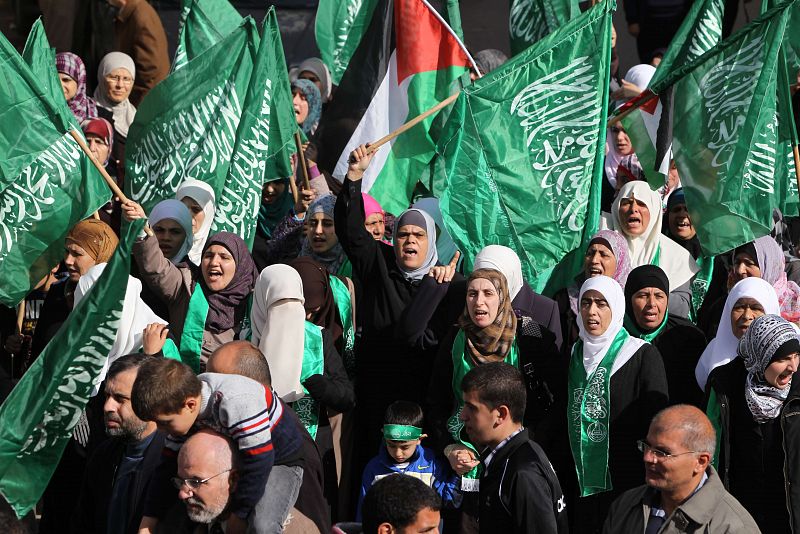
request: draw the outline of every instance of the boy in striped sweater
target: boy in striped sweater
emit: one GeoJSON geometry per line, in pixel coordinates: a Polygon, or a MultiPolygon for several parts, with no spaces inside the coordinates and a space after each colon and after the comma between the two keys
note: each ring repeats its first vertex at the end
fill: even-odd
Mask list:
{"type": "Polygon", "coordinates": [[[276,458],[272,436],[273,426],[280,424],[283,406],[272,390],[251,379],[237,375],[210,373],[195,375],[189,366],[175,360],[155,358],[141,366],[131,394],[133,411],[144,421],[154,421],[160,430],[168,434],[164,451],[165,460],[157,473],[157,490],[150,495],[139,532],[153,529],[175,499],[176,492],[169,493],[171,486],[170,477],[175,476],[177,453],[187,437],[201,428],[210,428],[232,439],[238,452],[237,470],[238,476],[234,491],[231,497],[227,532],[245,532],[249,518],[264,493],[269,475],[276,458]]]}

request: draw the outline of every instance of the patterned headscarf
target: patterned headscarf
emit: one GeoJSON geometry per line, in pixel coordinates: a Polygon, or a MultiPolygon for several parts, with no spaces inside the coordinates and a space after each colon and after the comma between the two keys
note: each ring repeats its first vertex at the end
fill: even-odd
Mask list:
{"type": "Polygon", "coordinates": [[[56,68],[59,73],[66,74],[77,83],[77,91],[74,97],[68,101],[69,108],[80,123],[87,119],[98,117],[95,101],[86,95],[86,69],[84,64],[80,57],[73,53],[69,52],[56,53],[56,68]]]}
{"type": "Polygon", "coordinates": [[[481,278],[488,280],[494,285],[499,297],[499,302],[497,315],[492,323],[482,329],[473,323],[466,306],[458,322],[459,326],[464,332],[467,338],[467,352],[472,358],[476,364],[480,364],[503,361],[511,349],[516,333],[517,318],[513,310],[505,276],[499,271],[492,269],[478,269],[473,271],[468,280],[468,286],[473,280],[481,278]]]}
{"type": "Polygon", "coordinates": [[[303,79],[298,79],[291,83],[292,92],[298,91],[303,95],[308,105],[308,113],[306,118],[300,126],[303,132],[308,136],[314,133],[319,122],[321,111],[321,100],[319,91],[316,85],[309,80],[303,79]]]}
{"type": "Polygon", "coordinates": [[[753,243],[756,253],[756,257],[763,279],[773,286],[778,297],[780,309],[782,315],[793,312],[800,311],[800,286],[794,282],[788,280],[785,271],[785,257],[780,246],[771,236],[767,235],[757,238],[753,243]]]}
{"type": "MultiPolygon", "coordinates": [[[[337,274],[341,266],[345,261],[347,257],[345,252],[338,240],[336,244],[327,251],[322,253],[318,253],[313,250],[308,237],[303,239],[299,256],[308,256],[325,267],[330,274],[337,274]]],[[[333,212],[336,200],[336,196],[329,194],[319,198],[312,202],[306,214],[306,220],[310,220],[310,218],[319,213],[323,213],[325,217],[333,220],[334,216],[333,212]]]]}
{"type": "Polygon", "coordinates": [[[742,360],[748,372],[745,388],[745,399],[755,421],[760,423],[777,417],[789,393],[791,382],[784,388],[777,388],[768,383],[765,378],[765,371],[774,360],[796,352],[800,352],[800,343],[796,329],[791,323],[776,315],[764,315],[754,320],[739,342],[737,353],[742,360]]]}
{"type": "Polygon", "coordinates": [[[65,239],[66,242],[72,242],[83,248],[95,261],[95,263],[105,263],[109,261],[113,254],[119,242],[118,238],[111,227],[102,221],[95,219],[87,219],[79,222],[71,229],[65,239]]]}
{"type": "MultiPolygon", "coordinates": [[[[609,248],[614,255],[616,260],[616,268],[614,273],[611,278],[624,288],[631,269],[629,254],[627,243],[623,235],[616,231],[607,229],[599,231],[593,235],[587,249],[593,244],[597,243],[609,248]]],[[[575,316],[579,315],[578,301],[579,291],[579,287],[575,286],[568,287],[568,294],[570,301],[570,307],[575,316]]],[[[579,282],[585,279],[585,274],[581,273],[578,278],[579,282]]]]}

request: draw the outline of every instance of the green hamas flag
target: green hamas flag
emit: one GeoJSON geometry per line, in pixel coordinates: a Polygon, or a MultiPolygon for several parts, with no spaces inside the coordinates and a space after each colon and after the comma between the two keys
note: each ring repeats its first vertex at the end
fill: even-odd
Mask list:
{"type": "Polygon", "coordinates": [[[317,9],[315,25],[315,34],[317,45],[323,61],[330,71],[332,82],[338,85],[372,18],[373,12],[379,0],[320,0],[317,9]]]}
{"type": "Polygon", "coordinates": [[[143,220],[133,226],[128,239],[120,242],[119,247],[96,283],[69,316],[56,335],[28,370],[0,408],[0,491],[20,518],[28,513],[40,499],[78,422],[116,338],[128,281],[132,243],[144,224],[143,220]]]}
{"type": "Polygon", "coordinates": [[[4,36],[0,35],[0,112],[0,208],[3,214],[0,223],[0,303],[13,307],[63,258],[63,241],[70,228],[78,221],[87,217],[109,199],[110,193],[102,178],[68,132],[74,121],[66,106],[60,84],[56,86],[55,58],[38,21],[26,43],[25,56],[31,64],[26,63],[4,36]]]}
{"type": "Polygon", "coordinates": [[[604,152],[610,60],[610,37],[613,2],[603,2],[572,20],[499,68],[465,88],[455,103],[437,150],[442,159],[446,182],[442,191],[437,191],[445,224],[466,261],[466,270],[479,250],[489,244],[501,244],[512,248],[521,259],[526,280],[534,286],[542,286],[550,270],[597,229],[599,217],[599,190],[604,152]]]}
{"type": "Polygon", "coordinates": [[[290,157],[295,148],[293,134],[297,127],[293,111],[291,94],[277,19],[274,8],[270,7],[263,24],[263,33],[244,102],[242,118],[238,127],[231,162],[221,194],[218,198],[212,232],[229,231],[240,235],[248,245],[252,247],[257,216],[261,203],[262,185],[268,181],[292,176],[290,157]]]}
{"type": "Polygon", "coordinates": [[[137,113],[136,118],[129,131],[126,159],[126,193],[148,211],[159,201],[173,197],[177,188],[184,179],[191,178],[207,182],[214,190],[216,198],[220,198],[227,174],[242,113],[242,105],[250,79],[259,41],[255,24],[249,16],[233,33],[170,75],[150,92],[137,113]]]}
{"type": "Polygon", "coordinates": [[[509,31],[512,55],[518,54],[576,16],[579,12],[577,2],[570,0],[512,0],[510,8],[509,31]]]}
{"type": "Polygon", "coordinates": [[[774,172],[784,154],[779,132],[778,105],[779,54],[790,10],[797,10],[797,1],[780,4],[692,63],[661,82],[664,86],[674,84],[673,147],[687,202],[702,247],[706,256],[721,254],[770,231],[772,227],[772,209],[780,205],[779,197],[784,188],[774,172]]]}
{"type": "Polygon", "coordinates": [[[179,25],[178,43],[172,67],[173,72],[183,67],[190,61],[232,33],[242,22],[242,17],[227,0],[182,0],[182,6],[179,25]]]}

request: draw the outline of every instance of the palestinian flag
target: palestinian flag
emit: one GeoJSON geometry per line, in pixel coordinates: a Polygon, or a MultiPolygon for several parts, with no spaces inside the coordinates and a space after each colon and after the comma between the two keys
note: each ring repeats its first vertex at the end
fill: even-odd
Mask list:
{"type": "MultiPolygon", "coordinates": [[[[332,174],[341,181],[345,177],[349,153],[360,144],[376,141],[459,90],[457,81],[474,64],[462,42],[439,14],[424,0],[383,0],[375,7],[370,24],[344,73],[331,106],[326,112],[326,123],[319,126],[323,146],[333,142],[336,160],[332,174]],[[347,144],[335,143],[334,130],[348,128],[355,129],[347,144]]],[[[377,198],[386,210],[397,214],[407,207],[417,182],[425,175],[434,156],[437,134],[432,128],[437,122],[434,114],[398,137],[378,151],[364,177],[364,189],[377,198]]]]}
{"type": "Polygon", "coordinates": [[[641,106],[626,114],[620,121],[631,140],[634,149],[647,179],[651,186],[655,188],[663,186],[665,177],[668,173],[671,159],[671,133],[666,132],[664,128],[670,128],[671,121],[661,119],[669,117],[669,105],[671,97],[671,88],[663,95],[657,95],[648,90],[644,91],[618,108],[615,114],[619,115],[642,102],[641,106]]]}

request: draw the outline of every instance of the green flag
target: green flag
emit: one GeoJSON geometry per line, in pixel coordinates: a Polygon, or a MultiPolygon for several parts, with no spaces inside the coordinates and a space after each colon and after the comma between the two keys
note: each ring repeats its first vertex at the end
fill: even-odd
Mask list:
{"type": "Polygon", "coordinates": [[[579,12],[577,2],[570,0],[512,0],[510,8],[509,31],[512,55],[518,54],[576,16],[579,12]]]}
{"type": "Polygon", "coordinates": [[[702,247],[707,256],[721,254],[770,231],[772,227],[772,209],[780,205],[779,197],[784,188],[774,170],[783,156],[779,132],[778,89],[781,44],[790,10],[796,10],[797,2],[792,0],[776,7],[689,65],[679,69],[659,84],[674,85],[673,144],[675,159],[684,188],[688,207],[702,247]]]}
{"type": "Polygon", "coordinates": [[[464,89],[455,104],[438,146],[446,177],[445,188],[438,193],[445,224],[462,253],[467,271],[478,251],[488,244],[501,244],[512,248],[521,259],[526,280],[535,287],[542,287],[551,269],[569,253],[579,247],[596,230],[599,220],[599,187],[603,168],[610,60],[611,19],[614,2],[603,2],[575,18],[502,66],[464,89]]]}
{"type": "Polygon", "coordinates": [[[315,23],[315,34],[317,45],[323,61],[330,71],[332,82],[338,85],[354,53],[366,31],[379,0],[320,0],[318,4],[315,23]]]}
{"type": "Polygon", "coordinates": [[[70,228],[78,221],[88,216],[109,200],[110,192],[102,178],[68,132],[74,121],[66,106],[60,84],[55,88],[55,63],[52,51],[41,28],[41,23],[37,21],[26,44],[25,51],[30,64],[26,63],[4,36],[0,35],[0,114],[0,204],[3,214],[0,222],[0,303],[14,307],[63,256],[63,241],[70,228]]]}
{"type": "Polygon", "coordinates": [[[27,371],[0,408],[0,491],[20,518],[28,513],[40,499],[78,422],[116,338],[129,276],[132,243],[144,224],[143,220],[133,225],[128,239],[122,241],[100,277],[85,297],[81,300],[54,337],[27,371]]]}
{"type": "Polygon", "coordinates": [[[261,202],[262,185],[267,181],[288,177],[292,175],[290,156],[295,147],[293,135],[297,125],[293,110],[291,92],[275,10],[271,6],[264,21],[261,41],[244,102],[242,117],[238,127],[231,162],[221,194],[218,198],[212,232],[229,231],[240,235],[251,248],[255,234],[255,226],[261,202]]]}
{"type": "Polygon", "coordinates": [[[179,24],[178,43],[172,67],[173,72],[185,66],[188,62],[216,44],[235,30],[242,22],[242,17],[227,0],[182,0],[182,6],[179,24]]]}
{"type": "Polygon", "coordinates": [[[191,178],[207,182],[214,190],[216,198],[220,198],[227,174],[242,113],[242,106],[250,79],[259,41],[255,23],[248,16],[233,33],[170,75],[150,91],[129,131],[126,159],[126,193],[148,211],[159,201],[173,197],[177,188],[184,179],[191,178]]]}

